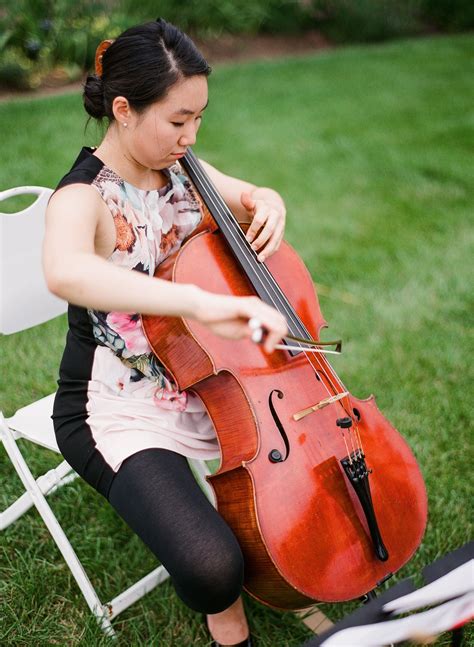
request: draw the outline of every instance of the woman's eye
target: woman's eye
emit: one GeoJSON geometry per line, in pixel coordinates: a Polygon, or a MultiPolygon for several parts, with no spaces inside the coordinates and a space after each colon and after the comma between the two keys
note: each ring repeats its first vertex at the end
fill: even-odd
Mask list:
{"type": "Polygon", "coordinates": [[[184,125],[184,123],[182,122],[171,122],[173,126],[178,127],[180,127],[184,125]]]}

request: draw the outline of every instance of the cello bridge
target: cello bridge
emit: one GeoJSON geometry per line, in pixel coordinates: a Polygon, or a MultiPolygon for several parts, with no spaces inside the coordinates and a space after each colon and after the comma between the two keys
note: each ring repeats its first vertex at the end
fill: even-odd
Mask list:
{"type": "Polygon", "coordinates": [[[293,420],[297,421],[305,417],[311,413],[323,408],[349,395],[349,392],[345,391],[332,396],[331,396],[322,400],[318,403],[308,408],[302,410],[293,414],[293,420]]]}

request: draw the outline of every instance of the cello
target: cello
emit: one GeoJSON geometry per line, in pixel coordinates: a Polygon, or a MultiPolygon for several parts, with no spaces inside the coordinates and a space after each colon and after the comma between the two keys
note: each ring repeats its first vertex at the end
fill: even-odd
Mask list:
{"type": "Polygon", "coordinates": [[[200,226],[179,250],[159,265],[154,276],[179,283],[193,283],[210,292],[239,296],[257,295],[285,315],[290,333],[279,349],[270,354],[251,339],[235,341],[219,338],[197,321],[180,317],[142,316],[143,329],[156,355],[173,377],[180,390],[191,390],[201,398],[215,427],[221,453],[220,467],[208,479],[215,493],[217,509],[230,526],[242,547],[245,563],[244,588],[255,598],[270,606],[288,610],[308,607],[317,601],[336,602],[358,598],[375,589],[408,561],[421,542],[427,519],[427,497],[421,472],[408,445],[376,406],[373,395],[364,401],[349,394],[327,359],[318,334],[325,325],[310,274],[294,250],[286,243],[264,263],[259,263],[238,222],[213,185],[191,148],[180,162],[194,186],[203,205],[204,216],[200,226]]]}

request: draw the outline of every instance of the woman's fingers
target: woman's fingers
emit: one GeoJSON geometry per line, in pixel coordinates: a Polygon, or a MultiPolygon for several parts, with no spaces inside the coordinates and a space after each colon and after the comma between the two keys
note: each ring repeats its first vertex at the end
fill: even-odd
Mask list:
{"type": "Polygon", "coordinates": [[[270,233],[268,237],[261,235],[265,233],[265,229],[255,241],[252,245],[257,250],[263,248],[258,254],[257,259],[262,262],[276,252],[280,246],[283,236],[284,224],[280,222],[276,224],[276,226],[270,233]],[[260,236],[262,236],[262,240],[260,240],[260,236]]]}
{"type": "Polygon", "coordinates": [[[241,203],[244,207],[249,213],[252,217],[255,213],[256,205],[256,201],[251,197],[250,193],[244,191],[241,195],[241,203]]]}
{"type": "Polygon", "coordinates": [[[251,223],[246,233],[246,238],[248,242],[252,243],[259,232],[265,224],[268,218],[269,211],[266,207],[262,201],[256,201],[256,206],[251,223]]]}
{"type": "Polygon", "coordinates": [[[257,237],[252,241],[251,245],[254,250],[258,250],[263,247],[274,233],[278,225],[279,220],[278,215],[274,212],[269,211],[266,217],[264,225],[257,237]]]}
{"type": "Polygon", "coordinates": [[[206,302],[198,319],[207,325],[215,333],[224,337],[234,339],[251,338],[255,328],[256,320],[265,333],[264,347],[267,352],[272,352],[275,346],[287,333],[287,325],[285,317],[274,308],[265,303],[257,297],[237,297],[206,294],[206,302]],[[248,325],[252,321],[252,325],[248,325]]]}
{"type": "Polygon", "coordinates": [[[258,329],[257,322],[265,333],[264,340],[264,347],[267,352],[272,352],[275,346],[288,332],[287,323],[285,317],[273,307],[269,306],[256,297],[251,297],[249,301],[249,306],[248,313],[249,317],[247,326],[248,328],[247,336],[252,337],[258,329]]]}
{"type": "MultiPolygon", "coordinates": [[[[281,241],[283,234],[285,222],[285,216],[284,212],[273,205],[261,200],[252,201],[254,208],[254,213],[252,221],[246,233],[246,238],[256,252],[260,252],[257,259],[262,262],[277,250],[281,241]]],[[[251,200],[247,200],[243,197],[250,198],[249,194],[242,194],[242,203],[250,213],[251,200]]]]}

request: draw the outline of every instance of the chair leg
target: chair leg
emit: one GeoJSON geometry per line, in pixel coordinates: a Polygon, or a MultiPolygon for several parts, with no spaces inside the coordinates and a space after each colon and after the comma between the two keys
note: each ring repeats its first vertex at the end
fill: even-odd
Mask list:
{"type": "Polygon", "coordinates": [[[96,617],[101,628],[108,636],[116,636],[107,614],[107,610],[98,597],[83,567],[69,541],[27,465],[15,441],[11,432],[4,421],[0,419],[0,424],[4,445],[8,455],[14,466],[21,480],[59,549],[71,571],[89,607],[96,617]]]}
{"type": "MultiPolygon", "coordinates": [[[[36,482],[42,493],[45,495],[51,494],[64,485],[74,480],[78,476],[71,468],[65,460],[58,466],[50,470],[38,478],[36,482]]],[[[29,510],[34,504],[30,492],[26,491],[12,504],[2,512],[0,514],[0,531],[6,528],[29,510]]]]}
{"type": "Polygon", "coordinates": [[[162,564],[160,566],[153,570],[130,587],[108,602],[104,606],[108,608],[110,620],[114,618],[132,604],[143,597],[157,586],[169,578],[169,574],[162,564]]]}

